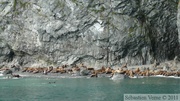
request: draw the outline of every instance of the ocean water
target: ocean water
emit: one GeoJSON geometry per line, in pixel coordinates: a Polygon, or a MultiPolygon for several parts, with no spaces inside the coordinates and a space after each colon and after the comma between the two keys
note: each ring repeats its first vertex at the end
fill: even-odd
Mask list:
{"type": "Polygon", "coordinates": [[[0,101],[123,101],[123,94],[179,94],[180,92],[180,79],[171,78],[153,77],[146,78],[132,79],[116,80],[112,80],[108,78],[48,78],[42,78],[28,77],[17,79],[5,79],[4,77],[0,77],[0,101]]]}

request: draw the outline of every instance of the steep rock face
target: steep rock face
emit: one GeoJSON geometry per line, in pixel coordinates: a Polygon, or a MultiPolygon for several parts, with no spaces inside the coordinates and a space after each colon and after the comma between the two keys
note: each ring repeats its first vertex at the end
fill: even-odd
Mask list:
{"type": "Polygon", "coordinates": [[[120,65],[126,62],[133,65],[136,64],[148,64],[153,62],[154,60],[161,61],[172,59],[177,55],[178,45],[178,33],[176,23],[178,0],[29,0],[1,0],[0,5],[0,63],[17,63],[24,66],[29,66],[42,65],[40,66],[84,63],[93,66],[98,67],[103,65],[108,66],[120,65]]]}
{"type": "MultiPolygon", "coordinates": [[[[178,11],[177,16],[177,21],[178,33],[178,42],[180,43],[180,33],[179,35],[180,31],[180,2],[178,2],[178,9],[177,13],[178,11]]],[[[179,58],[180,56],[180,51],[177,52],[178,56],[179,58]]],[[[178,47],[179,49],[177,50],[180,50],[180,45],[178,47]]]]}

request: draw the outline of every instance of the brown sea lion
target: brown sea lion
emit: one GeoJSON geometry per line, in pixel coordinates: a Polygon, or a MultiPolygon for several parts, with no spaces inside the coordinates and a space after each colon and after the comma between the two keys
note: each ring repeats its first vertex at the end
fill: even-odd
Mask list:
{"type": "Polygon", "coordinates": [[[48,67],[47,73],[48,71],[48,73],[52,71],[53,70],[53,66],[48,67]]]}
{"type": "Polygon", "coordinates": [[[94,68],[87,68],[87,70],[94,70],[94,68]]]}
{"type": "Polygon", "coordinates": [[[106,72],[105,69],[104,65],[101,69],[95,70],[93,71],[97,74],[101,74],[106,72]]]}
{"type": "Polygon", "coordinates": [[[93,74],[89,77],[98,77],[97,74],[93,74]]]}
{"type": "Polygon", "coordinates": [[[112,69],[109,67],[105,69],[105,73],[107,74],[111,74],[113,70],[114,69],[112,69]]]}
{"type": "Polygon", "coordinates": [[[24,67],[22,70],[22,72],[27,72],[28,67],[24,67]]]}
{"type": "Polygon", "coordinates": [[[28,71],[26,72],[32,73],[35,69],[36,68],[29,67],[29,69],[28,67],[26,71],[28,71]]]}

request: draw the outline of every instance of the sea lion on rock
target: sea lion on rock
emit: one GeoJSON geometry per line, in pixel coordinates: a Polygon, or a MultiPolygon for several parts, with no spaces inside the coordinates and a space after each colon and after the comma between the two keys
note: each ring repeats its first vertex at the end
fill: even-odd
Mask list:
{"type": "Polygon", "coordinates": [[[118,73],[123,74],[127,71],[124,71],[121,67],[121,70],[119,70],[119,67],[118,69],[113,71],[113,73],[118,73]]]}
{"type": "Polygon", "coordinates": [[[28,67],[24,67],[22,71],[23,72],[27,72],[28,67]]]}
{"type": "Polygon", "coordinates": [[[175,76],[176,74],[176,72],[167,72],[163,75],[168,76],[175,76]]]}
{"type": "Polygon", "coordinates": [[[32,73],[34,73],[32,74],[40,73],[40,69],[38,68],[34,68],[32,73]]]}
{"type": "Polygon", "coordinates": [[[161,75],[165,74],[166,71],[160,70],[158,71],[157,71],[153,74],[156,75],[161,75]]]}
{"type": "Polygon", "coordinates": [[[32,68],[31,67],[27,68],[26,72],[27,70],[27,72],[31,73],[36,70],[34,69],[36,68],[32,68]]]}
{"type": "MultiPolygon", "coordinates": [[[[131,74],[131,76],[133,75],[129,72],[132,70],[126,70],[124,75],[130,76],[131,74]]],[[[116,74],[117,74],[117,73],[116,72],[116,74]]]]}
{"type": "Polygon", "coordinates": [[[80,76],[80,68],[76,66],[77,67],[73,67],[72,70],[73,75],[80,76]]]}
{"type": "Polygon", "coordinates": [[[137,68],[133,71],[135,75],[139,75],[140,74],[140,70],[139,67],[137,68]]]}
{"type": "Polygon", "coordinates": [[[79,67],[76,67],[72,68],[72,71],[75,72],[76,71],[80,71],[80,68],[79,67]]]}
{"type": "Polygon", "coordinates": [[[94,74],[93,74],[89,77],[98,77],[96,73],[94,74]]]}
{"type": "Polygon", "coordinates": [[[150,76],[150,74],[148,70],[147,69],[145,76],[150,76]]]}
{"type": "Polygon", "coordinates": [[[148,75],[147,71],[142,71],[142,73],[141,71],[139,75],[142,76],[147,76],[148,75]]]}
{"type": "Polygon", "coordinates": [[[180,77],[180,71],[178,71],[175,73],[175,77],[176,76],[180,77]]]}
{"type": "Polygon", "coordinates": [[[40,73],[38,72],[40,71],[36,70],[32,72],[33,74],[40,73]]]}
{"type": "Polygon", "coordinates": [[[94,73],[99,74],[105,73],[105,69],[104,65],[101,69],[95,70],[94,69],[94,73]]]}
{"type": "Polygon", "coordinates": [[[72,72],[72,68],[67,68],[66,71],[67,73],[71,74],[72,72]]]}
{"type": "Polygon", "coordinates": [[[89,70],[94,70],[94,68],[86,68],[89,70]]]}
{"type": "Polygon", "coordinates": [[[55,68],[54,67],[52,71],[51,69],[51,73],[58,73],[58,70],[57,70],[59,67],[55,68]]]}
{"type": "Polygon", "coordinates": [[[129,77],[134,77],[134,74],[132,70],[129,70],[129,77]]]}
{"type": "Polygon", "coordinates": [[[113,69],[112,69],[109,67],[105,69],[105,73],[107,74],[111,74],[113,69]]]}
{"type": "Polygon", "coordinates": [[[106,73],[106,70],[104,66],[103,65],[101,69],[91,71],[93,78],[94,76],[98,77],[98,74],[101,74],[106,73]]]}
{"type": "Polygon", "coordinates": [[[44,69],[45,68],[39,67],[36,69],[40,72],[38,73],[42,73],[44,70],[44,69]]]}
{"type": "Polygon", "coordinates": [[[48,71],[48,73],[52,71],[53,70],[53,66],[48,67],[47,73],[48,71]]]}

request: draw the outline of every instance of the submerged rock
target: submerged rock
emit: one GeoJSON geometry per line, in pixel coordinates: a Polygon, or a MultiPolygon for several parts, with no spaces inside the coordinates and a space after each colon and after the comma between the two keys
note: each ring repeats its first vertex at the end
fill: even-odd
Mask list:
{"type": "Polygon", "coordinates": [[[123,74],[116,73],[110,78],[113,80],[118,80],[125,79],[129,78],[129,77],[123,74]]]}

